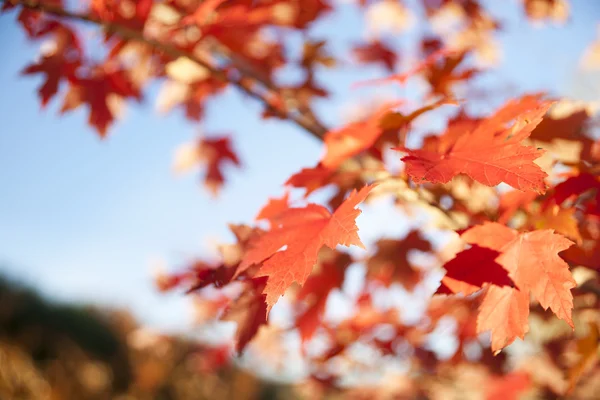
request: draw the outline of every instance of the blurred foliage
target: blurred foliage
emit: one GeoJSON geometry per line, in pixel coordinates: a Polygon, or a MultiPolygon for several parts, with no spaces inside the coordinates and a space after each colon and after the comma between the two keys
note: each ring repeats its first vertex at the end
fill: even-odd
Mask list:
{"type": "Polygon", "coordinates": [[[60,304],[47,300],[29,288],[0,276],[0,399],[119,399],[289,399],[295,397],[290,388],[264,381],[228,363],[229,358],[228,349],[206,347],[186,338],[156,334],[138,325],[128,312],[117,310],[107,310],[78,305],[60,304]]]}

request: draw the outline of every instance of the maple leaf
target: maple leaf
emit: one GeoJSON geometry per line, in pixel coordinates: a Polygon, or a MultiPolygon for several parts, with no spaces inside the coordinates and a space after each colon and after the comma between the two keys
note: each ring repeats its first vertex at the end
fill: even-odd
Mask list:
{"type": "Polygon", "coordinates": [[[367,278],[379,280],[388,286],[395,282],[402,284],[406,289],[411,290],[421,281],[422,275],[421,271],[413,266],[408,259],[409,253],[416,250],[424,252],[428,252],[432,250],[431,243],[427,240],[417,231],[411,231],[403,238],[398,240],[392,239],[381,239],[376,243],[377,249],[375,253],[366,261],[367,273],[367,278]]]}
{"type": "Polygon", "coordinates": [[[351,264],[352,259],[348,254],[336,252],[333,257],[320,263],[320,271],[310,276],[298,294],[297,300],[309,302],[309,307],[302,312],[295,321],[298,328],[302,341],[307,341],[313,336],[323,317],[328,296],[331,291],[341,286],[343,282],[345,269],[351,264]]]}
{"type": "Polygon", "coordinates": [[[205,186],[211,191],[213,195],[217,195],[224,183],[225,179],[223,173],[224,164],[230,163],[239,167],[241,164],[239,159],[233,150],[231,144],[231,139],[227,136],[211,138],[201,138],[199,141],[182,145],[176,152],[174,169],[181,173],[201,163],[206,166],[204,181],[205,186]]]}
{"type": "Polygon", "coordinates": [[[570,290],[576,285],[567,265],[557,254],[567,249],[574,243],[550,229],[521,233],[500,224],[491,222],[471,228],[462,234],[461,238],[469,243],[492,249],[502,253],[496,259],[508,272],[511,279],[520,290],[526,292],[530,291],[537,299],[544,309],[550,308],[558,317],[566,321],[572,328],[571,312],[573,305],[573,298],[570,290]]]}
{"type": "Polygon", "coordinates": [[[574,208],[563,208],[555,204],[554,205],[544,208],[539,214],[530,216],[530,219],[529,223],[536,229],[552,229],[574,240],[578,243],[581,243],[582,239],[578,226],[578,221],[575,215],[576,209],[574,208]]]}
{"type": "Polygon", "coordinates": [[[290,177],[285,183],[285,185],[300,188],[306,188],[305,197],[310,195],[312,192],[325,186],[332,182],[332,177],[335,173],[335,170],[324,167],[320,162],[317,166],[310,168],[305,168],[290,177]]]}
{"type": "Polygon", "coordinates": [[[445,263],[444,267],[446,274],[442,280],[442,284],[436,293],[442,294],[461,293],[465,295],[469,295],[481,289],[486,283],[501,286],[511,286],[514,284],[508,276],[508,272],[495,259],[501,254],[498,251],[476,245],[459,253],[451,260],[445,263]]]}
{"type": "Polygon", "coordinates": [[[477,328],[478,332],[491,331],[491,350],[496,354],[502,349],[510,344],[517,338],[524,339],[525,334],[529,331],[528,317],[529,313],[529,294],[514,288],[506,287],[501,287],[490,285],[487,289],[479,309],[479,314],[477,320],[477,328]]]}
{"type": "Polygon", "coordinates": [[[560,205],[569,199],[576,198],[589,191],[595,191],[595,198],[597,203],[600,203],[600,179],[596,176],[587,172],[582,172],[575,176],[570,177],[554,187],[552,192],[545,201],[544,206],[545,208],[553,205],[553,203],[560,205]]]}
{"type": "Polygon", "coordinates": [[[187,293],[200,290],[208,286],[213,285],[216,287],[222,287],[230,282],[236,269],[223,264],[212,264],[199,260],[192,263],[190,267],[179,273],[168,275],[159,274],[156,279],[156,285],[160,291],[167,291],[184,286],[187,293]]]}
{"type": "Polygon", "coordinates": [[[61,110],[61,114],[75,109],[84,104],[88,105],[90,111],[89,118],[89,122],[98,132],[101,138],[105,137],[108,128],[112,123],[114,119],[114,113],[110,106],[109,102],[110,96],[117,96],[114,98],[129,97],[141,101],[141,94],[138,89],[133,84],[125,72],[121,70],[111,71],[104,67],[96,67],[90,77],[84,78],[74,78],[70,80],[70,86],[69,90],[65,96],[61,110]]]}
{"type": "Polygon", "coordinates": [[[41,101],[42,108],[46,106],[50,99],[57,94],[61,81],[73,79],[75,76],[77,68],[81,66],[82,48],[81,43],[73,31],[58,22],[48,22],[35,32],[30,33],[36,37],[52,34],[54,37],[53,42],[54,48],[42,54],[41,59],[36,63],[29,65],[22,70],[22,75],[44,74],[45,78],[44,83],[39,87],[38,91],[41,101]]]}
{"type": "Polygon", "coordinates": [[[355,85],[356,86],[361,86],[375,84],[385,84],[394,82],[403,85],[413,76],[424,71],[436,62],[441,58],[457,53],[456,51],[448,48],[443,48],[433,52],[424,59],[418,63],[412,68],[405,72],[400,74],[396,74],[385,78],[365,81],[355,85]]]}
{"type": "Polygon", "coordinates": [[[588,331],[585,336],[575,341],[576,348],[576,352],[579,357],[576,364],[568,371],[569,381],[568,393],[572,391],[584,373],[588,371],[598,360],[598,348],[600,341],[600,330],[598,324],[592,321],[588,321],[588,331]]]}
{"type": "Polygon", "coordinates": [[[242,352],[246,346],[257,333],[260,327],[267,323],[267,306],[265,302],[265,295],[262,293],[266,284],[266,278],[261,277],[248,280],[247,287],[241,294],[225,311],[221,319],[225,321],[233,321],[237,322],[236,336],[236,350],[238,354],[242,352]]]}
{"type": "Polygon", "coordinates": [[[558,255],[574,243],[550,229],[521,233],[498,223],[489,222],[471,228],[462,233],[461,238],[474,247],[462,252],[444,267],[448,269],[448,278],[444,278],[440,293],[460,292],[471,294],[487,285],[487,291],[481,304],[477,327],[479,332],[492,330],[492,350],[496,352],[514,341],[516,337],[523,338],[528,329],[526,321],[529,311],[529,293],[533,294],[544,309],[550,308],[558,318],[563,319],[573,328],[571,314],[573,307],[573,297],[571,291],[576,285],[567,265],[558,255]]]}
{"type": "Polygon", "coordinates": [[[326,48],[327,43],[324,41],[305,41],[303,47],[303,52],[301,61],[300,65],[307,69],[311,69],[320,64],[325,67],[333,67],[335,64],[335,59],[327,53],[326,48]]]}
{"type": "Polygon", "coordinates": [[[512,372],[502,376],[493,377],[487,385],[486,396],[487,394],[486,400],[516,400],[520,399],[522,394],[532,386],[532,380],[529,374],[525,372],[518,371],[516,372],[512,372]]]}
{"type": "Polygon", "coordinates": [[[506,192],[501,195],[498,210],[499,217],[497,222],[504,224],[509,221],[514,214],[520,209],[528,206],[536,199],[537,195],[535,192],[524,192],[517,190],[506,192]]]}
{"type": "Polygon", "coordinates": [[[458,71],[458,69],[466,58],[467,52],[456,52],[443,57],[440,65],[434,64],[429,65],[424,71],[424,76],[431,87],[431,95],[450,95],[453,85],[473,78],[478,72],[478,70],[473,68],[469,68],[458,71]]]}
{"type": "Polygon", "coordinates": [[[289,193],[285,193],[283,197],[277,198],[269,199],[268,203],[261,209],[256,217],[257,220],[276,220],[276,218],[284,212],[289,209],[289,193]]]}
{"type": "Polygon", "coordinates": [[[332,169],[338,167],[347,159],[366,150],[370,149],[375,145],[382,145],[387,142],[399,143],[398,131],[409,126],[417,118],[427,112],[446,104],[457,104],[452,100],[445,98],[405,114],[393,110],[402,105],[404,101],[389,102],[381,106],[369,117],[361,121],[354,122],[340,128],[327,132],[324,138],[326,151],[320,162],[324,167],[332,169]],[[389,131],[393,135],[386,135],[389,131]],[[396,137],[394,141],[394,132],[396,137]]]}
{"type": "Polygon", "coordinates": [[[199,145],[201,157],[205,161],[206,165],[205,184],[212,192],[216,194],[223,184],[224,180],[222,169],[224,163],[229,162],[237,166],[240,166],[240,162],[237,156],[233,151],[231,147],[231,142],[229,137],[221,137],[212,139],[204,138],[201,140],[199,145]]]}
{"type": "Polygon", "coordinates": [[[58,91],[61,80],[69,76],[74,76],[76,68],[80,65],[77,61],[71,62],[65,59],[62,54],[51,54],[53,55],[44,56],[38,63],[27,66],[21,73],[25,75],[30,75],[40,73],[45,74],[45,80],[38,90],[42,107],[45,107],[49,101],[58,91]]]}
{"type": "Polygon", "coordinates": [[[354,220],[360,215],[361,211],[355,207],[367,197],[374,185],[367,185],[357,192],[353,191],[347,199],[332,213],[325,207],[312,203],[302,208],[290,208],[271,221],[274,225],[270,231],[258,237],[250,246],[236,274],[240,274],[252,265],[261,264],[257,276],[268,276],[268,280],[264,292],[267,296],[268,310],[272,307],[289,286],[296,282],[302,286],[308,277],[317,261],[319,249],[324,246],[334,249],[338,244],[346,246],[354,245],[365,248],[357,234],[358,229],[354,220]]]}
{"type": "Polygon", "coordinates": [[[525,96],[517,100],[510,101],[493,115],[477,124],[475,128],[461,134],[443,135],[422,149],[412,150],[403,147],[396,149],[409,154],[401,159],[405,162],[408,175],[417,182],[447,183],[455,176],[462,173],[487,186],[494,186],[504,182],[517,189],[524,191],[545,192],[546,188],[544,178],[548,175],[533,161],[541,156],[544,152],[533,147],[520,145],[521,141],[529,136],[533,128],[539,124],[552,102],[541,100],[539,96],[525,96]],[[505,127],[512,120],[516,120],[510,129],[505,127]]]}
{"type": "Polygon", "coordinates": [[[379,40],[375,40],[369,43],[355,46],[352,51],[353,56],[361,63],[380,63],[391,72],[393,71],[398,59],[396,53],[379,40]]]}
{"type": "Polygon", "coordinates": [[[288,186],[305,189],[304,198],[307,198],[310,194],[319,189],[332,184],[336,192],[328,199],[328,205],[333,208],[336,208],[343,202],[346,195],[349,191],[355,189],[357,190],[364,186],[365,182],[363,176],[363,172],[359,167],[351,168],[348,164],[348,168],[328,169],[320,163],[316,166],[311,168],[305,168],[290,177],[284,184],[288,186]]]}

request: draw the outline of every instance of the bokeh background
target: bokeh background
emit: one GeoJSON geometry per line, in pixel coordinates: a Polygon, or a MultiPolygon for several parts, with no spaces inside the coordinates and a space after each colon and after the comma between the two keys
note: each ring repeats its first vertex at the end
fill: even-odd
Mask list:
{"type": "MultiPolygon", "coordinates": [[[[216,256],[216,243],[232,240],[226,223],[249,223],[268,197],[283,194],[283,183],[290,175],[319,161],[324,145],[287,123],[260,119],[260,106],[231,89],[210,103],[202,126],[189,123],[177,112],[165,114],[160,112],[161,85],[151,86],[142,105],[126,105],[121,118],[106,140],[101,140],[87,125],[83,111],[60,117],[56,102],[41,110],[35,93],[40,79],[20,76],[19,71],[39,54],[38,45],[27,41],[11,14],[0,15],[0,122],[0,274],[30,286],[51,302],[85,304],[131,312],[131,320],[155,331],[216,339],[214,332],[201,332],[194,325],[194,308],[189,299],[179,293],[161,294],[154,285],[155,271],[184,265],[196,256],[216,256]],[[227,171],[227,184],[217,198],[202,189],[197,174],[175,174],[173,164],[177,147],[200,134],[230,133],[244,168],[227,171]]],[[[543,91],[588,101],[599,100],[600,77],[582,69],[582,60],[590,44],[599,37],[600,1],[572,0],[569,18],[562,23],[531,24],[515,0],[485,2],[491,13],[500,19],[505,29],[495,37],[498,46],[480,61],[495,64],[496,72],[484,78],[486,87],[496,89],[472,106],[490,109],[510,96],[525,92],[543,91]]],[[[313,27],[313,37],[330,37],[329,49],[336,55],[347,54],[348,46],[366,36],[397,31],[397,48],[407,49],[396,69],[403,70],[417,61],[409,56],[421,15],[409,15],[403,20],[388,20],[382,15],[365,16],[349,1],[339,1],[335,12],[313,27]]],[[[360,111],[362,89],[351,88],[358,81],[386,76],[384,69],[354,65],[347,55],[347,64],[332,71],[320,70],[319,80],[333,93],[328,99],[317,101],[316,111],[331,126],[342,124],[347,116],[360,111]]],[[[402,234],[411,228],[399,215],[391,218],[385,206],[369,206],[358,221],[361,236],[367,244],[384,233],[402,234]]],[[[418,83],[403,89],[383,88],[378,95],[409,97],[418,91],[418,83]]],[[[281,71],[281,79],[294,79],[295,70],[281,71]]],[[[359,285],[361,271],[354,270],[351,285],[359,285]]],[[[334,299],[329,307],[335,309],[344,305],[334,299]]],[[[419,300],[398,296],[403,303],[419,300]]]]}

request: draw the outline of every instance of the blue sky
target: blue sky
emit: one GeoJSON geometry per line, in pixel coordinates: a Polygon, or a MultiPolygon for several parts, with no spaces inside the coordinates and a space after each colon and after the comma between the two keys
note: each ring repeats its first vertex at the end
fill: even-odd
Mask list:
{"type": "MultiPolygon", "coordinates": [[[[155,113],[153,99],[157,87],[150,88],[143,105],[128,105],[125,118],[116,124],[107,140],[101,140],[86,124],[87,114],[79,111],[64,117],[58,116],[55,102],[41,112],[35,91],[41,80],[37,78],[19,76],[18,72],[36,56],[38,46],[26,41],[12,14],[0,16],[0,49],[4,60],[0,66],[0,257],[0,270],[37,287],[50,296],[65,300],[91,301],[131,308],[139,318],[151,325],[167,329],[184,328],[190,318],[188,301],[178,295],[160,295],[152,287],[151,272],[152,260],[163,259],[176,266],[207,251],[211,239],[229,240],[227,222],[249,223],[268,197],[282,194],[282,184],[292,173],[317,163],[323,145],[294,126],[280,121],[263,121],[258,118],[260,106],[232,90],[208,106],[208,118],[202,129],[208,133],[231,133],[245,167],[241,170],[228,170],[228,183],[218,199],[213,199],[200,187],[196,174],[177,177],[170,171],[175,148],[195,136],[200,127],[187,122],[178,111],[163,117],[155,113]]],[[[573,84],[577,79],[577,64],[587,44],[595,38],[597,24],[600,19],[600,3],[583,0],[573,2],[571,22],[562,27],[533,28],[522,16],[516,0],[492,3],[494,13],[506,22],[506,32],[500,36],[503,44],[503,62],[496,74],[517,85],[519,91],[546,90],[573,95],[573,84]]],[[[362,79],[384,76],[385,72],[373,66],[362,70],[345,66],[336,72],[323,71],[321,81],[335,93],[330,99],[318,102],[318,111],[329,124],[337,123],[341,108],[367,92],[350,89],[351,84],[362,79]]],[[[361,16],[352,6],[342,6],[339,12],[315,28],[313,37],[333,36],[332,50],[342,52],[345,43],[358,41],[363,31],[361,16]]],[[[361,217],[359,225],[365,236],[374,238],[387,218],[374,212],[361,217]]],[[[397,225],[384,231],[405,231],[404,227],[397,225]]],[[[411,40],[409,35],[399,40],[398,44],[411,40]]]]}

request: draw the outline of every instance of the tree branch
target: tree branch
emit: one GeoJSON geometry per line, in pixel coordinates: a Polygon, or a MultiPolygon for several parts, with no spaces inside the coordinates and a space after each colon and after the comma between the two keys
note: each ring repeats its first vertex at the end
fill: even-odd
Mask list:
{"type": "MultiPolygon", "coordinates": [[[[247,78],[259,83],[269,92],[279,95],[278,91],[273,83],[256,73],[250,68],[243,64],[243,60],[227,51],[218,51],[226,56],[239,73],[240,77],[235,77],[202,57],[182,50],[171,44],[147,37],[140,31],[115,23],[103,20],[90,14],[71,11],[55,5],[37,0],[0,0],[2,2],[49,14],[67,19],[98,25],[107,32],[116,34],[122,38],[147,45],[175,59],[181,57],[186,58],[209,71],[214,77],[235,86],[245,94],[261,103],[278,117],[292,122],[302,128],[314,137],[322,141],[328,129],[317,120],[312,110],[305,108],[296,108],[289,111],[282,107],[274,104],[263,94],[255,90],[247,78]]],[[[439,204],[423,195],[420,191],[415,191],[419,200],[424,202],[433,207],[438,209],[449,218],[454,221],[453,217],[449,211],[445,209],[439,204]]]]}
{"type": "MultiPolygon", "coordinates": [[[[107,32],[116,34],[122,38],[134,41],[148,45],[174,58],[184,57],[209,71],[214,77],[237,87],[244,93],[260,102],[279,117],[293,122],[321,141],[327,129],[312,117],[297,110],[288,111],[273,104],[262,94],[254,90],[244,77],[243,72],[248,73],[243,68],[239,68],[241,77],[235,77],[201,57],[182,50],[170,44],[146,37],[142,32],[112,22],[104,21],[99,18],[89,14],[70,11],[58,6],[34,0],[0,0],[4,2],[68,19],[99,25],[107,32]]],[[[254,74],[249,77],[265,86],[265,81],[254,74]]]]}

